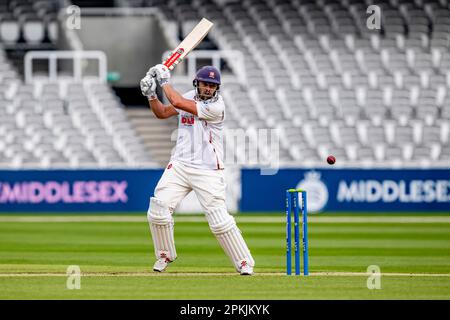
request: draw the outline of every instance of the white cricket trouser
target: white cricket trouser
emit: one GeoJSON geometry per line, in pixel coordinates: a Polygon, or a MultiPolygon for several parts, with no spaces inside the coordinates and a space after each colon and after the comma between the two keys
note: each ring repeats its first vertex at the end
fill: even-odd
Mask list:
{"type": "MultiPolygon", "coordinates": [[[[243,261],[253,266],[254,261],[240,231],[237,227],[233,217],[227,212],[225,202],[226,186],[224,174],[224,170],[216,170],[192,168],[177,161],[171,161],[165,170],[155,189],[154,196],[159,202],[165,204],[169,212],[166,214],[172,214],[175,208],[193,189],[206,215],[206,218],[212,231],[238,271],[243,261]]],[[[165,234],[161,234],[164,239],[158,239],[161,231],[157,232],[151,217],[149,216],[149,221],[155,248],[155,253],[159,259],[162,251],[170,256],[172,261],[176,256],[173,236],[173,220],[168,219],[164,220],[172,223],[167,225],[165,234]]],[[[152,210],[152,204],[149,210],[149,215],[152,210]]]]}
{"type": "Polygon", "coordinates": [[[212,207],[225,207],[226,186],[224,174],[224,170],[219,170],[201,169],[189,167],[177,161],[171,161],[165,170],[155,189],[154,196],[167,204],[172,212],[185,197],[186,197],[193,189],[202,207],[206,211],[212,207]]]}

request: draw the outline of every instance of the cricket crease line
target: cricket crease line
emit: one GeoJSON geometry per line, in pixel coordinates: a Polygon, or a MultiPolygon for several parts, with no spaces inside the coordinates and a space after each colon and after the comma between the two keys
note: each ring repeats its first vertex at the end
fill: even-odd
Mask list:
{"type": "MultiPolygon", "coordinates": [[[[314,216],[309,215],[308,223],[379,223],[450,223],[450,216],[446,217],[367,217],[326,217],[314,216]]],[[[136,222],[143,223],[147,222],[146,217],[125,217],[109,216],[63,217],[59,216],[53,217],[2,217],[0,214],[0,222],[51,222],[55,223],[76,222],[136,222]]],[[[259,223],[285,223],[285,217],[248,217],[239,215],[235,215],[238,222],[259,223]]],[[[174,218],[177,222],[190,222],[207,223],[205,216],[191,217],[179,216],[175,215],[174,218]]]]}
{"type": "MultiPolygon", "coordinates": [[[[194,276],[206,277],[211,276],[240,276],[239,274],[232,272],[200,273],[202,272],[171,272],[165,273],[125,272],[122,273],[118,272],[105,273],[101,272],[91,272],[89,273],[81,273],[80,277],[171,277],[194,276]]],[[[315,276],[324,277],[354,276],[365,277],[372,276],[374,275],[385,276],[416,277],[450,277],[450,274],[408,273],[380,273],[378,274],[362,272],[311,272],[308,276],[317,277],[315,276]]],[[[67,273],[1,273],[0,277],[68,277],[67,273]]],[[[268,272],[264,272],[260,273],[256,273],[252,276],[288,276],[284,273],[276,272],[272,273],[268,272]]]]}

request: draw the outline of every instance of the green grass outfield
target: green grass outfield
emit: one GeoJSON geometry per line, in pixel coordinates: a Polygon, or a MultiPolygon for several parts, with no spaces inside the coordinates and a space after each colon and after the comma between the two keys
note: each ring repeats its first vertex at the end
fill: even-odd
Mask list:
{"type": "Polygon", "coordinates": [[[277,215],[238,215],[236,219],[253,254],[257,264],[254,277],[238,276],[211,233],[203,216],[175,216],[175,230],[178,258],[165,273],[157,274],[150,271],[154,261],[151,239],[145,215],[26,215],[22,214],[0,215],[0,299],[380,299],[450,299],[450,215],[387,214],[347,215],[312,215],[309,220],[310,268],[311,275],[307,277],[285,276],[285,218],[281,213],[277,215]],[[82,269],[81,290],[69,290],[66,286],[68,265],[77,265],[82,269]],[[378,265],[381,270],[381,289],[368,290],[367,285],[367,269],[368,265],[378,265]]]}

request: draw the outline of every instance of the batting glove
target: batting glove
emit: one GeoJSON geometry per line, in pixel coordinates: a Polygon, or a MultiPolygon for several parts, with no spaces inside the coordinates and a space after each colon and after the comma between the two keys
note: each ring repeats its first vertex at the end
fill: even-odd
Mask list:
{"type": "Polygon", "coordinates": [[[157,65],[150,69],[149,73],[153,76],[157,76],[156,77],[161,87],[162,86],[168,83],[170,79],[171,76],[170,71],[167,67],[162,64],[157,64],[157,65]]]}
{"type": "Polygon", "coordinates": [[[157,86],[155,78],[151,77],[150,75],[146,75],[140,82],[140,85],[142,94],[152,100],[157,98],[156,91],[157,86]]]}

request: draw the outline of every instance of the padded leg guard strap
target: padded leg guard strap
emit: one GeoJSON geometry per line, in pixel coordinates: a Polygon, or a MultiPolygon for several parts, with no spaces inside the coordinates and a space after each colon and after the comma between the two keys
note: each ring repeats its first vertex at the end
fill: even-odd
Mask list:
{"type": "Polygon", "coordinates": [[[223,208],[215,208],[208,211],[206,216],[211,230],[214,234],[225,252],[229,257],[238,272],[239,271],[243,262],[247,263],[253,267],[255,263],[247,246],[242,236],[241,232],[238,228],[233,217],[223,208]]]}
{"type": "Polygon", "coordinates": [[[171,213],[167,204],[160,200],[151,196],[149,209],[147,213],[147,217],[149,224],[153,240],[156,258],[166,258],[171,261],[175,260],[177,256],[175,247],[174,236],[174,222],[171,213]]]}

